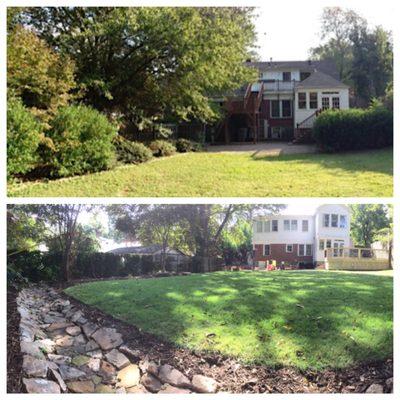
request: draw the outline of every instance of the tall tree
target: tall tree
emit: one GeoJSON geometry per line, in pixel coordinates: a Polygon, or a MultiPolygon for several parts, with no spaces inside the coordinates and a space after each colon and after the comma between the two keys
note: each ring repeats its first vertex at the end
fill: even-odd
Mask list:
{"type": "Polygon", "coordinates": [[[36,213],[38,220],[43,221],[51,231],[53,238],[58,241],[58,247],[62,253],[62,263],[61,267],[62,275],[62,279],[68,282],[71,278],[71,270],[75,259],[79,236],[79,229],[78,218],[80,214],[86,207],[79,204],[50,204],[46,205],[40,205],[36,206],[36,213]]]}
{"type": "Polygon", "coordinates": [[[117,205],[109,207],[109,211],[115,222],[115,228],[119,231],[125,234],[128,238],[138,240],[144,245],[159,244],[161,247],[161,259],[160,264],[161,270],[165,272],[167,251],[169,247],[178,247],[182,236],[182,221],[180,221],[176,211],[181,206],[171,205],[117,205]]]}
{"type": "Polygon", "coordinates": [[[255,41],[255,32],[252,20],[253,9],[240,7],[218,7],[212,8],[192,7],[33,7],[22,11],[23,22],[32,28],[56,50],[71,57],[76,63],[76,78],[84,93],[83,98],[86,102],[103,111],[124,116],[140,130],[166,118],[209,120],[218,117],[217,105],[209,100],[209,96],[225,93],[256,77],[256,72],[243,65],[255,41]]]}
{"type": "Polygon", "coordinates": [[[392,268],[393,248],[393,205],[389,204],[387,207],[388,212],[387,213],[389,222],[388,226],[380,229],[375,233],[374,237],[374,241],[380,241],[383,245],[388,251],[389,267],[392,268]]]}
{"type": "Polygon", "coordinates": [[[321,28],[320,32],[321,40],[328,42],[310,50],[312,56],[317,57],[322,59],[331,58],[335,60],[339,73],[340,79],[344,80],[348,80],[351,68],[352,50],[351,36],[354,31],[366,26],[367,21],[352,10],[345,10],[339,7],[325,7],[322,14],[321,21],[321,28]]]}
{"type": "Polygon", "coordinates": [[[379,231],[390,226],[390,221],[387,206],[380,204],[358,204],[350,206],[352,210],[351,227],[351,236],[353,241],[356,246],[369,247],[374,240],[375,237],[379,231]]]}

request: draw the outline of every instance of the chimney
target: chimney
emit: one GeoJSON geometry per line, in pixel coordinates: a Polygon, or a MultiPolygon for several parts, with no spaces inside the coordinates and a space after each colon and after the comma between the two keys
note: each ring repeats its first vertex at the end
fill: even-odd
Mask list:
{"type": "Polygon", "coordinates": [[[269,66],[273,65],[272,64],[272,59],[273,61],[272,57],[270,57],[269,66]]]}
{"type": "Polygon", "coordinates": [[[310,66],[312,62],[309,58],[308,63],[310,66]]]}

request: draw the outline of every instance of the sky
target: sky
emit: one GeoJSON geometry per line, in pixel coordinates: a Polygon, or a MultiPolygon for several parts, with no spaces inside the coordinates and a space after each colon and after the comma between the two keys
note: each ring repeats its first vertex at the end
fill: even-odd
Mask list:
{"type": "Polygon", "coordinates": [[[334,1],[322,0],[315,1],[311,0],[292,2],[287,0],[270,2],[265,6],[260,7],[257,11],[259,15],[255,23],[258,37],[258,51],[262,61],[268,61],[272,57],[274,61],[287,60],[306,60],[309,55],[308,50],[319,44],[320,19],[324,6],[338,6],[344,8],[350,8],[366,19],[371,26],[381,25],[384,29],[393,30],[395,25],[395,16],[394,1],[381,0],[376,2],[369,1],[349,0],[345,1],[339,0],[334,1]]]}

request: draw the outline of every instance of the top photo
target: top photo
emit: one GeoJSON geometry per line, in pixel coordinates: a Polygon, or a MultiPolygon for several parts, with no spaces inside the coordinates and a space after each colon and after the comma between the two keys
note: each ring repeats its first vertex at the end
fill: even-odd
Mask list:
{"type": "Polygon", "coordinates": [[[260,7],[7,7],[7,193],[9,197],[388,197],[393,196],[393,62],[392,13],[378,4],[366,4],[352,9],[349,1],[349,8],[277,4],[260,7]]]}

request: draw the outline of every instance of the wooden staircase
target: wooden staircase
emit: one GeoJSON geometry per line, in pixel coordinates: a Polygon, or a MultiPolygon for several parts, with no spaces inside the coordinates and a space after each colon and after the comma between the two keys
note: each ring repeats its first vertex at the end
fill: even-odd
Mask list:
{"type": "Polygon", "coordinates": [[[249,84],[247,86],[242,100],[236,97],[228,98],[224,106],[226,111],[226,115],[224,119],[217,128],[217,137],[221,134],[222,128],[224,131],[225,144],[230,142],[228,127],[229,118],[235,114],[242,114],[247,116],[250,128],[253,132],[253,140],[255,144],[258,138],[259,124],[259,111],[263,97],[264,85],[261,81],[261,83],[249,84]]]}
{"type": "Polygon", "coordinates": [[[301,122],[297,124],[294,134],[294,138],[293,143],[309,143],[313,141],[311,136],[312,130],[312,128],[317,117],[322,111],[322,109],[317,109],[314,113],[305,119],[301,122]]]}

